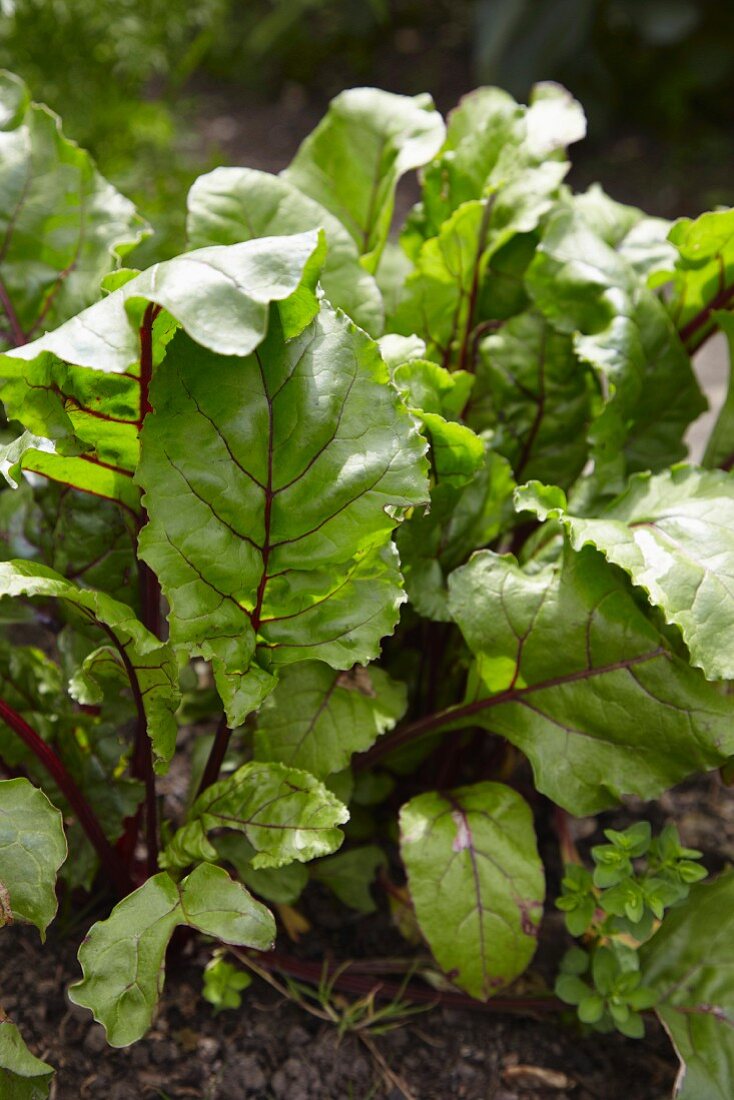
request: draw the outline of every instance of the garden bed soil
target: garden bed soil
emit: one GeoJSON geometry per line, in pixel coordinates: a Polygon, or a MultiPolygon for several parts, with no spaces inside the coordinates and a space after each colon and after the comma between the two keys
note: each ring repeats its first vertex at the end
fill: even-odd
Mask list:
{"type": "MultiPolygon", "coordinates": [[[[315,1018],[257,978],[244,994],[242,1008],[215,1014],[201,995],[202,971],[211,951],[199,941],[190,942],[169,972],[159,1012],[149,1035],[131,1048],[113,1051],[106,1045],[101,1027],[65,997],[66,986],[80,976],[74,953],[84,926],[64,936],[63,918],[53,926],[44,947],[33,930],[17,927],[3,930],[4,960],[0,1003],[20,1027],[33,1052],[58,1068],[51,1100],[184,1100],[402,1100],[618,1100],[666,1100],[671,1094],[677,1063],[669,1042],[653,1018],[648,1020],[646,1039],[636,1042],[615,1035],[583,1034],[568,1015],[522,1016],[436,1006],[411,1017],[394,1031],[361,1038],[315,1018]]],[[[583,855],[609,825],[621,827],[646,816],[656,831],[668,820],[676,820],[684,843],[702,849],[710,872],[717,873],[734,858],[734,794],[711,775],[689,782],[646,806],[631,799],[621,811],[569,823],[583,855]]],[[[360,917],[340,906],[318,885],[310,886],[299,908],[312,927],[295,945],[280,930],[278,949],[300,960],[321,964],[328,951],[340,960],[405,955],[408,949],[387,915],[384,895],[377,916],[360,917]]],[[[549,984],[567,942],[560,916],[549,905],[537,958],[520,991],[532,991],[549,984]]],[[[557,895],[559,863],[547,805],[537,806],[542,853],[549,871],[549,898],[557,895]]]]}

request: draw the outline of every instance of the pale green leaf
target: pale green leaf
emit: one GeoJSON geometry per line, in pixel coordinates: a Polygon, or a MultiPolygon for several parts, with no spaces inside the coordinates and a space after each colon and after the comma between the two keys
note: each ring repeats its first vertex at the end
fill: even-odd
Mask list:
{"type": "Polygon", "coordinates": [[[359,325],[373,336],[379,335],[384,324],[382,298],[374,280],[361,265],[358,251],[354,241],[337,217],[289,183],[287,179],[251,169],[220,167],[198,179],[189,193],[187,227],[190,244],[195,248],[217,244],[231,244],[260,237],[277,236],[324,228],[328,252],[319,278],[325,294],[333,305],[342,309],[359,325]]]}
{"type": "MultiPolygon", "coordinates": [[[[709,679],[734,679],[734,474],[680,465],[657,475],[639,474],[631,479],[626,490],[597,517],[584,518],[570,515],[564,510],[542,508],[542,514],[561,519],[577,551],[587,544],[595,546],[609,561],[627,571],[634,584],[644,589],[652,603],[661,610],[667,622],[679,626],[694,665],[701,668],[709,679]]],[[[521,497],[523,507],[532,507],[532,486],[521,497]]]]}
{"type": "Polygon", "coordinates": [[[178,884],[165,872],[155,875],[116,906],[108,918],[93,925],[78,952],[84,978],[69,989],[69,996],[73,1003],[90,1009],[96,1020],[104,1026],[109,1044],[116,1047],[128,1046],[143,1036],[150,1026],[164,985],[166,948],[176,927],[184,925],[227,943],[263,950],[271,948],[276,926],[270,912],[221,868],[203,863],[178,884]]]}
{"type": "Polygon", "coordinates": [[[44,793],[24,778],[0,781],[0,914],[9,911],[15,919],[34,923],[44,939],[46,929],[57,912],[56,874],[68,855],[61,813],[50,802],[44,793]]]}
{"type": "Polygon", "coordinates": [[[287,181],[324,207],[340,220],[355,242],[367,271],[374,273],[388,236],[393,213],[395,189],[402,175],[427,163],[437,152],[443,142],[445,127],[429,95],[407,97],[372,88],[355,88],[343,92],[332,101],[325,117],[301,145],[292,163],[282,174],[287,181]]]}
{"type": "Polygon", "coordinates": [[[728,383],[726,396],[707,444],[701,464],[708,468],[720,466],[729,470],[734,462],[734,314],[721,311],[717,311],[712,315],[715,322],[726,337],[728,348],[728,383]]]}
{"type": "Polygon", "coordinates": [[[478,999],[486,1001],[521,974],[534,956],[545,891],[543,866],[538,855],[531,810],[516,792],[501,784],[483,782],[444,793],[425,793],[411,800],[400,811],[401,853],[408,875],[408,885],[418,921],[436,960],[452,982],[478,999]]]}
{"type": "Polygon", "coordinates": [[[229,776],[213,784],[198,796],[189,812],[187,824],[177,831],[166,853],[168,864],[183,866],[190,862],[185,847],[202,843],[200,837],[211,829],[226,828],[243,833],[257,853],[251,862],[254,868],[280,867],[294,861],[304,862],[336,851],[344,838],[338,826],[348,821],[349,815],[344,805],[318,780],[306,772],[277,763],[250,762],[229,776]]]}

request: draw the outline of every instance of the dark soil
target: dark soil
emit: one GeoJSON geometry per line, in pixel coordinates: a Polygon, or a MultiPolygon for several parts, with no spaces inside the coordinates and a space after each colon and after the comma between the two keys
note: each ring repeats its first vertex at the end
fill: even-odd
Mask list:
{"type": "MultiPolygon", "coordinates": [[[[87,1012],[70,1004],[64,994],[69,983],[80,976],[74,954],[85,924],[66,935],[60,920],[43,948],[30,930],[12,927],[3,931],[5,954],[0,1002],[19,1026],[33,1051],[58,1068],[51,1100],[138,1100],[195,1097],[207,1100],[447,1100],[663,1100],[670,1097],[677,1063],[664,1032],[651,1017],[644,1041],[582,1032],[566,1014],[525,1016],[435,1006],[404,1020],[390,1033],[340,1036],[338,1026],[316,1018],[257,978],[244,997],[242,1008],[215,1014],[201,996],[202,970],[210,954],[205,944],[191,942],[177,959],[169,961],[169,974],[159,1012],[149,1036],[130,1049],[111,1050],[87,1012]]],[[[648,816],[657,831],[666,820],[677,820],[684,843],[704,849],[709,870],[717,873],[734,854],[734,795],[711,776],[688,783],[648,806],[631,801],[617,813],[571,822],[571,830],[583,854],[600,836],[600,828],[648,816]]],[[[281,930],[278,948],[301,961],[321,963],[328,952],[339,959],[392,958],[411,953],[388,916],[383,895],[376,917],[356,917],[312,884],[298,908],[312,926],[294,945],[281,930]]],[[[548,988],[567,941],[559,914],[548,908],[537,960],[513,993],[531,993],[548,988]]],[[[558,861],[547,808],[539,804],[538,829],[549,874],[549,897],[557,892],[558,861]]],[[[338,1015],[356,997],[337,994],[332,1003],[338,1015]]]]}

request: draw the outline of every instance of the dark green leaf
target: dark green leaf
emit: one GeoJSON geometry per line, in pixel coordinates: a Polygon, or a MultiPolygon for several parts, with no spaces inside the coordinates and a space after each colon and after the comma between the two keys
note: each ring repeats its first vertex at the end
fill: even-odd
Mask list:
{"type": "Polygon", "coordinates": [[[6,1018],[0,1021],[0,1093],[4,1100],[47,1100],[53,1068],[33,1055],[28,1049],[16,1025],[6,1018]]]}
{"type": "Polygon", "coordinates": [[[0,781],[0,916],[10,912],[14,918],[32,923],[39,929],[42,939],[57,910],[56,874],[68,855],[61,813],[49,801],[45,794],[23,778],[0,781]]]}

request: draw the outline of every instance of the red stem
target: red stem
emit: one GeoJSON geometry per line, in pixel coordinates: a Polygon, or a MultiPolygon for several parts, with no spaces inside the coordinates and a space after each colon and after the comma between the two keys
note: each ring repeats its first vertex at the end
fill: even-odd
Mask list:
{"type": "Polygon", "coordinates": [[[120,896],[126,896],[133,888],[132,881],[118,854],[105,835],[95,814],[81,791],[61,760],[54,751],[28,724],[23,717],[0,699],[0,716],[14,733],[22,740],[52,777],[74,811],[79,822],[98,855],[103,868],[108,874],[120,896]]]}
{"type": "Polygon", "coordinates": [[[222,715],[216,731],[214,739],[206,764],[197,793],[197,797],[218,779],[231,736],[231,730],[227,724],[226,715],[222,715]]]}
{"type": "Polygon", "coordinates": [[[725,308],[734,298],[734,283],[728,287],[723,287],[707,306],[706,306],[679,330],[679,336],[690,355],[699,349],[711,333],[710,331],[700,332],[711,320],[711,315],[715,310],[725,308]]]}
{"type": "MultiPolygon", "coordinates": [[[[253,961],[264,969],[277,971],[317,985],[324,981],[330,982],[334,988],[360,996],[373,996],[390,1001],[409,1001],[493,1013],[508,1013],[558,1012],[566,1007],[555,996],[519,997],[492,997],[488,1002],[482,1002],[460,993],[436,991],[419,986],[413,983],[400,983],[381,980],[377,981],[367,976],[346,973],[352,964],[331,967],[327,964],[306,962],[274,951],[265,953],[253,953],[253,961]]],[[[235,956],[242,957],[240,952],[230,948],[235,956]]]]}
{"type": "Polygon", "coordinates": [[[377,741],[370,750],[355,759],[354,765],[357,772],[373,766],[375,762],[396,749],[431,732],[441,731],[454,723],[496,706],[514,701],[539,691],[625,668],[654,659],[666,651],[660,647],[648,653],[595,668],[586,668],[520,688],[510,688],[496,695],[459,706],[450,707],[403,726],[377,741]]]}

